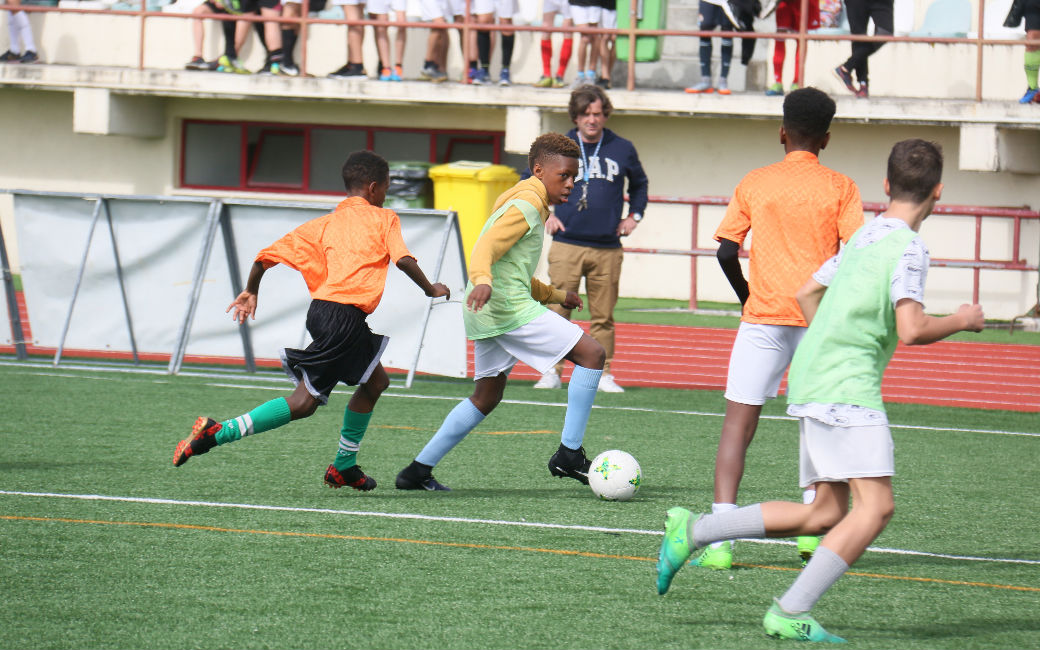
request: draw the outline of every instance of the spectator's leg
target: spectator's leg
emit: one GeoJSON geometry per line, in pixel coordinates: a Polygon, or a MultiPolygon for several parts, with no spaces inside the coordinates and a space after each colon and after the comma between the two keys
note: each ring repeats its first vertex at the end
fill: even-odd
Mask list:
{"type": "MultiPolygon", "coordinates": [[[[490,62],[490,53],[492,45],[492,39],[491,32],[482,30],[477,32],[476,37],[476,44],[479,64],[481,69],[486,72],[489,68],[490,62]]],[[[476,16],[478,24],[483,25],[492,24],[494,20],[494,13],[480,14],[476,16]]]]}
{"type": "Polygon", "coordinates": [[[720,80],[727,80],[730,69],[734,46],[732,38],[722,38],[720,52],[720,72],[719,76],[720,80]]]}
{"type": "Polygon", "coordinates": [[[786,44],[784,40],[778,39],[774,41],[773,64],[774,84],[782,84],[783,74],[783,68],[786,57],[786,44]]]}
{"type": "MultiPolygon", "coordinates": [[[[197,18],[193,22],[192,29],[194,50],[192,55],[195,57],[203,58],[204,35],[204,25],[202,17],[213,13],[209,6],[204,3],[197,6],[191,13],[197,18]]],[[[14,26],[13,22],[9,25],[13,31],[14,26]]],[[[233,38],[228,40],[233,43],[233,38]]],[[[14,41],[12,36],[12,48],[14,41]]],[[[227,24],[222,21],[222,25],[227,24]]]]}
{"type": "Polygon", "coordinates": [[[589,257],[591,262],[585,270],[586,288],[590,321],[589,333],[604,349],[606,356],[604,373],[609,375],[615,349],[615,332],[614,311],[618,298],[618,288],[624,251],[620,248],[615,249],[597,248],[589,250],[589,257]]]}
{"type": "MultiPolygon", "coordinates": [[[[9,12],[9,26],[13,24],[22,48],[21,53],[36,52],[36,46],[33,35],[30,21],[26,12],[23,11],[9,12]]],[[[17,6],[21,4],[21,0],[17,0],[8,3],[17,6]]],[[[11,43],[12,52],[16,41],[12,36],[11,43]]]]}
{"type": "MultiPolygon", "coordinates": [[[[1024,61],[1024,67],[1028,88],[1036,90],[1038,87],[1038,73],[1040,73],[1040,46],[1027,45],[1025,50],[1024,61]]],[[[1040,30],[1027,30],[1026,36],[1028,40],[1040,40],[1040,30]]]]}
{"type": "MultiPolygon", "coordinates": [[[[269,63],[276,63],[281,64],[283,57],[281,30],[281,24],[275,21],[265,21],[263,24],[264,39],[268,52],[267,59],[269,63]]],[[[277,6],[273,8],[260,7],[260,15],[268,19],[281,17],[281,9],[277,6]]]]}
{"type": "MultiPolygon", "coordinates": [[[[568,244],[562,244],[554,242],[550,246],[547,259],[550,282],[555,288],[568,292],[578,292],[582,275],[582,268],[585,248],[568,244]]],[[[550,305],[549,308],[570,321],[571,311],[559,305],[550,305]]],[[[561,374],[563,367],[562,361],[556,365],[557,374],[561,374]]]]}
{"type": "MultiPolygon", "coordinates": [[[[866,34],[869,17],[868,6],[868,0],[846,0],[845,5],[851,34],[866,34]]],[[[872,51],[872,44],[863,42],[852,42],[851,49],[851,55],[842,66],[848,71],[856,74],[859,81],[866,81],[866,59],[872,51]]]]}
{"type": "MultiPolygon", "coordinates": [[[[502,65],[502,69],[510,69],[515,43],[515,32],[509,31],[501,31],[502,39],[501,45],[502,49],[501,55],[502,65]]],[[[512,18],[502,18],[498,21],[503,25],[512,25],[512,18]]]]}
{"type": "MultiPolygon", "coordinates": [[[[573,48],[573,35],[569,33],[564,35],[561,47],[558,67],[556,76],[562,79],[564,76],[572,54],[573,48]]],[[[573,27],[573,20],[567,19],[563,21],[563,27],[573,27]]]]}
{"type": "Polygon", "coordinates": [[[379,68],[378,72],[380,80],[388,80],[393,68],[393,61],[390,56],[389,31],[388,25],[389,19],[389,14],[369,14],[369,18],[373,20],[380,21],[381,24],[374,26],[373,30],[379,59],[379,68]]]}
{"type": "MultiPolygon", "coordinates": [[[[869,0],[869,14],[875,26],[875,36],[889,36],[893,34],[894,26],[894,0],[869,0]]],[[[857,76],[861,85],[867,84],[869,72],[867,58],[881,48],[885,44],[881,42],[866,43],[868,49],[862,65],[862,77],[857,71],[857,76]]]]}
{"type": "MultiPolygon", "coordinates": [[[[364,27],[360,25],[349,25],[347,35],[348,63],[353,64],[363,64],[363,45],[364,27]]],[[[348,20],[363,20],[363,15],[364,5],[357,4],[355,5],[343,5],[345,16],[348,20]]]]}
{"type": "MultiPolygon", "coordinates": [[[[282,46],[283,64],[291,67],[295,65],[294,60],[295,47],[297,42],[299,26],[294,24],[283,24],[281,28],[282,46]]],[[[299,18],[301,15],[301,4],[294,2],[283,4],[283,17],[292,18],[299,18]]]]}
{"type": "MultiPolygon", "coordinates": [[[[540,49],[543,68],[542,75],[543,78],[551,78],[552,74],[552,32],[543,32],[540,44],[540,49]]],[[[544,27],[552,27],[558,12],[554,11],[543,12],[543,19],[542,23],[544,27]]]]}
{"type": "MultiPolygon", "coordinates": [[[[407,40],[407,28],[398,26],[395,30],[395,61],[396,66],[403,66],[404,58],[407,40]]],[[[407,22],[407,15],[406,11],[395,11],[394,15],[397,22],[407,22]]]]}

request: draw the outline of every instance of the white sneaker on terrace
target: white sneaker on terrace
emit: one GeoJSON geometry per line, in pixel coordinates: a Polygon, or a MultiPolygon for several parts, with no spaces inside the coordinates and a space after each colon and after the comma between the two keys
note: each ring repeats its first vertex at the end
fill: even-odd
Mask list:
{"type": "Polygon", "coordinates": [[[562,386],[561,378],[554,369],[551,369],[543,374],[541,378],[532,386],[536,389],[554,389],[561,388],[562,386]]]}
{"type": "Polygon", "coordinates": [[[616,383],[613,374],[603,373],[599,381],[598,390],[601,391],[611,393],[623,393],[624,389],[616,383]]]}

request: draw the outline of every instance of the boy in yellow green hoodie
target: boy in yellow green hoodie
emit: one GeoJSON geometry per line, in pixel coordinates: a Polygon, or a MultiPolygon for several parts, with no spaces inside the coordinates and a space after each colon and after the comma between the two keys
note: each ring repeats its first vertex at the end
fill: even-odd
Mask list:
{"type": "Polygon", "coordinates": [[[472,252],[465,301],[464,322],[467,338],[474,341],[475,390],[471,396],[456,406],[414,461],[396,476],[397,489],[450,490],[432,477],[432,468],[500,403],[510,370],[519,359],[542,374],[564,358],[576,364],[568,389],[568,405],[559,447],[548,463],[552,476],[571,477],[586,485],[590,463],[581,444],[605,359],[604,348],[575,324],[544,307],[547,303],[560,304],[569,309],[582,309],[582,301],[576,293],[559,290],[532,277],[542,250],[545,223],[551,206],[566,202],[574,185],[580,153],[575,142],[562,134],[548,133],[534,140],[527,159],[533,174],[499,196],[472,252]]]}

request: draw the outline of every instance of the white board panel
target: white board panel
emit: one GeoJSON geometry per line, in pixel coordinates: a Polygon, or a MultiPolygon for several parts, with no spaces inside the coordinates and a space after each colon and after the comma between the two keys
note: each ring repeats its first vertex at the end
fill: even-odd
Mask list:
{"type": "MultiPolygon", "coordinates": [[[[127,352],[133,350],[117,277],[115,252],[104,211],[90,237],[95,201],[73,196],[42,193],[15,193],[15,217],[20,245],[23,284],[35,345],[58,348],[86,250],[86,261],[64,348],[127,352]]],[[[172,354],[189,309],[196,270],[204,250],[209,203],[107,197],[136,345],[140,353],[172,354]]],[[[454,294],[451,303],[439,298],[431,308],[417,371],[459,377],[466,375],[466,349],[460,300],[465,281],[465,267],[457,224],[441,211],[401,210],[402,232],[407,246],[431,280],[445,282],[454,294]],[[439,258],[442,271],[435,275],[439,258]]],[[[300,274],[279,265],[266,272],[259,293],[257,319],[249,322],[255,357],[276,360],[282,347],[305,347],[310,341],[304,324],[310,298],[300,274]]],[[[223,235],[218,228],[208,257],[185,354],[241,358],[244,353],[239,328],[225,311],[234,296],[223,235]]],[[[369,320],[372,329],[391,338],[382,360],[385,366],[408,369],[415,359],[429,300],[402,272],[391,267],[382,303],[369,320]]],[[[300,224],[325,213],[332,205],[303,206],[249,201],[249,205],[227,204],[241,281],[245,283],[255,253],[300,224]]]]}

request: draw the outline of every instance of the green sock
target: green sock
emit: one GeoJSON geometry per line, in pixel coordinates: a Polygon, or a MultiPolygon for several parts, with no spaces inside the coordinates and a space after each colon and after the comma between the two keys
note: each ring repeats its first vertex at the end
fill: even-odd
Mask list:
{"type": "Polygon", "coordinates": [[[367,429],[372,413],[359,413],[353,411],[348,407],[345,411],[339,446],[333,465],[339,472],[356,465],[356,457],[360,447],[360,443],[367,429]]]}
{"type": "Polygon", "coordinates": [[[236,441],[245,436],[261,433],[287,424],[291,419],[290,407],[285,399],[280,397],[269,401],[238,417],[222,422],[222,428],[215,436],[218,445],[236,441]]]}
{"type": "Polygon", "coordinates": [[[1038,73],[1040,73],[1040,50],[1030,52],[1025,52],[1024,60],[1026,77],[1029,88],[1034,89],[1038,89],[1038,73]]]}

